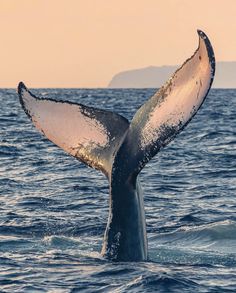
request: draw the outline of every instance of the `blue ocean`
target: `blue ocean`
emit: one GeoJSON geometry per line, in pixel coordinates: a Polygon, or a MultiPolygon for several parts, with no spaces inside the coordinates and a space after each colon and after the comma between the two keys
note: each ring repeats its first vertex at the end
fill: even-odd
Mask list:
{"type": "MultiPolygon", "coordinates": [[[[204,104],[192,121],[176,139],[156,155],[142,171],[140,175],[144,196],[149,248],[149,261],[134,263],[130,262],[120,263],[108,261],[100,256],[103,238],[108,216],[108,207],[109,193],[107,180],[101,173],[88,167],[65,153],[42,136],[33,126],[21,107],[15,89],[0,89],[0,281],[0,292],[47,292],[51,293],[100,292],[220,292],[236,292],[236,89],[212,89],[204,104]]],[[[37,89],[32,91],[39,96],[72,101],[116,112],[131,120],[136,111],[156,90],[152,89],[37,89]]]]}

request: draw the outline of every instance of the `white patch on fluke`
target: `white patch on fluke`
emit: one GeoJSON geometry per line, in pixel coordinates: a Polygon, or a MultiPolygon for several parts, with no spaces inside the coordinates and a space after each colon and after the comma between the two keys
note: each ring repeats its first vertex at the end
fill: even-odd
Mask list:
{"type": "Polygon", "coordinates": [[[81,106],[67,103],[62,103],[49,100],[39,99],[34,98],[29,92],[24,89],[22,91],[22,98],[26,109],[36,127],[52,141],[66,151],[72,155],[76,155],[81,144],[84,148],[97,147],[105,147],[109,141],[109,136],[104,126],[99,121],[92,117],[88,117],[86,112],[82,110],[81,106]]]}
{"type": "Polygon", "coordinates": [[[155,141],[157,141],[159,136],[163,134],[162,130],[169,126],[177,130],[180,126],[185,125],[198,110],[202,103],[210,86],[213,73],[211,64],[209,60],[208,52],[205,44],[204,37],[200,36],[199,47],[192,58],[188,59],[183,65],[172,77],[152,98],[155,105],[148,115],[149,117],[141,132],[140,139],[140,146],[143,150],[148,145],[155,141]]]}

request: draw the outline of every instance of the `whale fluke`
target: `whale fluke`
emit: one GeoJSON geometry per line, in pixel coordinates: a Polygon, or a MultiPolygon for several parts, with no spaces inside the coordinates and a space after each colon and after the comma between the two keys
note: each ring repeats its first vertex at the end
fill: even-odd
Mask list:
{"type": "Polygon", "coordinates": [[[129,123],[127,119],[115,113],[94,108],[75,103],[42,98],[38,98],[30,92],[22,82],[18,85],[18,92],[21,104],[26,113],[32,121],[36,128],[42,132],[47,138],[71,155],[82,161],[91,167],[101,170],[105,174],[109,176],[113,160],[113,154],[117,148],[129,125],[129,123]]]}
{"type": "Polygon", "coordinates": [[[173,75],[166,84],[137,111],[130,124],[124,117],[114,113],[97,109],[79,104],[35,97],[21,82],[18,89],[21,105],[36,127],[48,138],[68,153],[89,165],[102,171],[108,178],[110,187],[109,216],[102,250],[102,254],[111,260],[122,261],[139,261],[147,259],[147,248],[146,227],[143,197],[138,179],[138,175],[147,162],[163,147],[169,143],[191,120],[203,103],[210,89],[215,74],[215,61],[213,49],[208,38],[202,31],[198,31],[199,39],[199,46],[191,58],[187,59],[184,63],[173,75]]]}
{"type": "Polygon", "coordinates": [[[202,31],[198,30],[199,40],[199,45],[193,56],[186,60],[184,63],[160,89],[137,111],[131,122],[129,129],[121,146],[116,156],[113,168],[119,168],[119,160],[125,161],[126,167],[122,166],[121,172],[123,177],[137,176],[148,161],[163,147],[173,140],[176,135],[186,126],[197,112],[207,95],[213,81],[215,70],[215,59],[213,50],[209,40],[202,31]],[[127,149],[132,150],[132,156],[126,152],[127,149]]]}

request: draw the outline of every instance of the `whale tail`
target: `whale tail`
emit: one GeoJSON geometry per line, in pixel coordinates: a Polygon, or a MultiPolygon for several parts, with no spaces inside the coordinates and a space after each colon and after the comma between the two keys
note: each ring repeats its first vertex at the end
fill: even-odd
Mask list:
{"type": "Polygon", "coordinates": [[[106,231],[104,237],[104,243],[102,253],[109,258],[115,260],[132,261],[147,260],[147,250],[146,225],[142,194],[137,176],[146,164],[159,150],[170,142],[189,122],[201,106],[208,93],[213,80],[215,69],[215,63],[214,54],[209,40],[203,32],[199,31],[199,45],[192,57],[187,60],[173,75],[166,84],[137,111],[130,124],[124,117],[114,113],[89,107],[79,104],[35,97],[21,82],[18,89],[21,105],[36,127],[50,140],[70,154],[91,167],[101,170],[108,178],[110,182],[110,198],[109,217],[106,231]]]}
{"type": "Polygon", "coordinates": [[[203,32],[199,31],[199,45],[193,56],[187,60],[173,75],[166,84],[137,111],[130,124],[127,119],[115,113],[85,106],[81,104],[42,98],[38,98],[29,91],[21,81],[18,88],[21,105],[34,124],[46,137],[71,155],[85,163],[89,166],[100,170],[109,178],[114,173],[119,174],[125,181],[129,178],[136,177],[145,165],[161,148],[169,143],[189,122],[201,106],[212,84],[215,70],[215,62],[213,50],[209,40],[203,32]]]}

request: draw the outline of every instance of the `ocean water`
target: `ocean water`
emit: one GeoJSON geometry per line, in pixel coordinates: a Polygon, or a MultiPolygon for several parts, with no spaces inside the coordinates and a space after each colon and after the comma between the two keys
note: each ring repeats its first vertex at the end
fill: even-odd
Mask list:
{"type": "MultiPolygon", "coordinates": [[[[21,108],[15,91],[7,89],[0,91],[0,111],[0,292],[153,292],[236,292],[236,90],[223,90],[213,89],[199,112],[183,132],[176,139],[149,162],[140,175],[144,194],[149,250],[149,258],[148,262],[132,263],[116,263],[103,259],[100,255],[101,246],[108,215],[108,184],[104,176],[97,171],[87,167],[55,146],[37,132],[21,108]]],[[[130,120],[139,106],[154,93],[154,89],[92,89],[40,89],[33,92],[41,96],[73,101],[118,112],[130,120]]]]}

